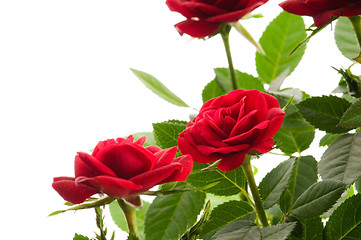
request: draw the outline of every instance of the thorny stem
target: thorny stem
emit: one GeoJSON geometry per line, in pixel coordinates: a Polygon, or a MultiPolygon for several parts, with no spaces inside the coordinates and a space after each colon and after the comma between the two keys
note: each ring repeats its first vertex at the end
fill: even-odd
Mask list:
{"type": "Polygon", "coordinates": [[[255,205],[257,215],[263,227],[267,227],[269,225],[261,200],[259,193],[258,188],[255,181],[254,176],[250,162],[251,157],[247,155],[245,161],[242,165],[243,170],[247,179],[247,181],[251,191],[255,205]]]}

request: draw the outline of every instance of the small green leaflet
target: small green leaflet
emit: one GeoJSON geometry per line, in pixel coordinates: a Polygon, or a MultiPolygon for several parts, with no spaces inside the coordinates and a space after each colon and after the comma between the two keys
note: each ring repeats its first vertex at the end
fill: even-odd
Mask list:
{"type": "Polygon", "coordinates": [[[298,217],[303,218],[311,218],[316,217],[320,215],[325,212],[333,206],[341,195],[345,190],[346,185],[341,182],[332,180],[326,180],[317,182],[310,186],[295,202],[292,207],[292,214],[298,217]]]}
{"type": "Polygon", "coordinates": [[[294,48],[307,37],[303,20],[301,16],[290,14],[286,12],[283,12],[269,24],[259,41],[266,55],[263,55],[257,52],[256,55],[256,68],[260,78],[264,82],[268,84],[282,74],[287,75],[291,74],[301,60],[307,45],[302,45],[295,52],[290,55],[294,48]]]}
{"type": "Polygon", "coordinates": [[[339,17],[336,24],[335,29],[335,36],[336,44],[338,48],[345,57],[350,59],[351,60],[352,60],[360,55],[360,48],[355,32],[351,23],[349,19],[345,17],[339,17]]]}
{"type": "Polygon", "coordinates": [[[183,193],[173,194],[155,198],[154,200],[147,210],[145,222],[145,231],[146,240],[160,240],[177,239],[189,228],[196,222],[198,215],[202,209],[205,201],[205,193],[199,192],[185,192],[183,193]]]}
{"type": "Polygon", "coordinates": [[[87,237],[79,234],[75,234],[74,238],[72,239],[75,240],[91,240],[87,237]]]}
{"type": "Polygon", "coordinates": [[[361,165],[360,161],[361,151],[361,133],[359,132],[353,134],[349,134],[343,135],[336,139],[323,154],[319,163],[319,172],[323,180],[324,179],[331,179],[341,181],[347,184],[351,184],[361,177],[361,165]]]}
{"type": "Polygon", "coordinates": [[[361,98],[351,105],[349,109],[344,113],[338,125],[342,127],[349,128],[354,128],[361,127],[361,98]]]}
{"type": "Polygon", "coordinates": [[[292,174],[289,180],[288,185],[281,198],[280,203],[280,207],[284,213],[287,213],[297,198],[313,184],[317,181],[318,177],[317,172],[317,161],[311,156],[303,156],[295,159],[295,162],[293,167],[292,174]]]}
{"type": "Polygon", "coordinates": [[[210,216],[210,220],[203,226],[201,234],[201,238],[205,240],[211,239],[212,236],[220,229],[224,226],[234,221],[242,219],[245,220],[255,220],[251,218],[254,217],[254,211],[253,207],[246,202],[240,201],[230,201],[222,204],[213,209],[210,216]]]}
{"type": "Polygon", "coordinates": [[[200,171],[211,164],[203,164],[194,162],[193,171],[186,181],[188,183],[197,188],[202,189],[202,191],[213,194],[223,196],[228,196],[235,195],[239,193],[245,189],[245,185],[246,181],[242,168],[238,168],[234,170],[224,173],[217,169],[216,170],[200,171]],[[203,188],[210,185],[214,183],[214,186],[204,189],[203,188]]]}
{"type": "Polygon", "coordinates": [[[320,147],[324,146],[328,146],[335,140],[340,136],[343,134],[336,134],[326,133],[321,139],[319,143],[319,144],[320,147]]]}
{"type": "Polygon", "coordinates": [[[284,190],[287,186],[290,178],[295,160],[296,159],[292,158],[283,162],[282,162],[275,168],[264,177],[259,185],[259,192],[262,199],[264,208],[267,209],[271,207],[278,202],[284,190]]]}
{"type": "Polygon", "coordinates": [[[289,216],[286,220],[286,222],[296,222],[297,224],[288,239],[291,240],[318,240],[323,239],[323,225],[322,221],[320,217],[311,218],[307,219],[297,218],[293,216],[289,216]]]}
{"type": "Polygon", "coordinates": [[[185,121],[173,120],[163,122],[159,123],[153,123],[153,130],[155,138],[159,146],[164,149],[165,148],[169,148],[175,146],[177,146],[177,140],[180,132],[182,132],[186,127],[187,122],[185,121]]]}
{"type": "Polygon", "coordinates": [[[240,220],[227,225],[217,232],[212,239],[217,240],[275,240],[275,239],[279,240],[286,239],[287,237],[292,231],[296,224],[294,222],[260,228],[252,222],[240,220]]]}
{"type": "Polygon", "coordinates": [[[146,140],[143,145],[144,147],[152,145],[157,145],[157,143],[154,136],[153,132],[138,132],[133,134],[131,135],[133,135],[135,139],[139,139],[141,137],[146,136],[146,140]]]}
{"type": "Polygon", "coordinates": [[[336,209],[330,217],[326,225],[326,234],[327,240],[356,239],[360,239],[361,233],[361,194],[357,194],[349,198],[336,209]]]}
{"type": "MultiPolygon", "coordinates": [[[[230,76],[228,68],[215,68],[214,70],[216,75],[215,79],[208,83],[203,90],[202,94],[202,98],[203,102],[205,102],[211,99],[228,93],[233,90],[230,76]]],[[[237,84],[237,86],[241,89],[247,90],[251,90],[255,89],[264,92],[265,90],[261,81],[257,78],[251,75],[236,70],[235,73],[237,84]]]]}
{"type": "Polygon", "coordinates": [[[132,69],[131,70],[138,78],[142,83],[154,93],[168,102],[178,106],[185,107],[189,107],[187,104],[172,92],[164,85],[157,79],[153,76],[147,73],[138,70],[132,69]]]}
{"type": "Polygon", "coordinates": [[[299,111],[305,119],[317,128],[318,128],[329,133],[344,133],[349,131],[350,129],[339,127],[337,126],[339,123],[345,111],[349,108],[351,104],[345,99],[330,95],[331,96],[313,97],[309,98],[297,104],[299,111]]]}

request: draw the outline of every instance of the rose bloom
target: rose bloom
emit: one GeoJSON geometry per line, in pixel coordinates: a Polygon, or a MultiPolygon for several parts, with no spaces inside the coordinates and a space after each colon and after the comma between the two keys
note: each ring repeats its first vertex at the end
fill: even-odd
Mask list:
{"type": "Polygon", "coordinates": [[[124,197],[129,195],[146,191],[156,185],[174,181],[185,181],[192,169],[193,163],[191,156],[186,155],[176,158],[177,147],[175,147],[163,150],[155,146],[142,147],[147,137],[143,137],[134,142],[133,135],[127,138],[119,138],[99,142],[91,155],[81,152],[78,153],[75,158],[75,177],[55,177],[52,186],[65,200],[75,204],[81,203],[91,196],[97,193],[104,193],[111,197],[118,198],[124,197]]]}
{"type": "Polygon", "coordinates": [[[341,16],[350,17],[355,16],[361,14],[361,0],[286,0],[279,5],[286,11],[293,14],[300,15],[313,16],[315,26],[320,27],[326,25],[331,21],[332,17],[336,17],[341,16]]]}
{"type": "Polygon", "coordinates": [[[166,3],[171,11],[179,12],[188,19],[175,25],[180,34],[185,33],[193,37],[202,38],[215,34],[219,29],[222,23],[235,22],[258,7],[266,3],[269,0],[216,0],[167,0],[166,3]]]}
{"type": "Polygon", "coordinates": [[[263,153],[269,152],[272,148],[274,143],[273,136],[279,129],[283,121],[285,114],[283,110],[279,108],[279,104],[277,99],[270,95],[256,90],[245,90],[239,89],[233,91],[226,95],[214,98],[204,103],[199,113],[192,121],[188,122],[186,129],[180,135],[178,139],[179,148],[182,154],[190,154],[195,162],[204,163],[208,163],[220,160],[218,167],[221,171],[226,172],[241,166],[245,159],[245,156],[253,151],[263,153]]]}

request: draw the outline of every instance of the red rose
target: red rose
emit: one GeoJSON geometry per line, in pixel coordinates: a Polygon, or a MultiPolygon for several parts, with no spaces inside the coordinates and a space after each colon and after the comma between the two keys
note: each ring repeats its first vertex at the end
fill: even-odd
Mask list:
{"type": "Polygon", "coordinates": [[[130,135],[127,139],[119,138],[99,142],[91,155],[81,152],[76,155],[75,160],[75,178],[71,177],[55,177],[52,186],[65,200],[75,204],[81,203],[94,194],[99,193],[103,193],[115,198],[120,198],[132,194],[146,191],[156,185],[174,181],[185,181],[191,171],[193,166],[193,162],[191,157],[186,155],[174,159],[177,151],[176,147],[163,150],[156,146],[142,147],[146,137],[142,137],[133,143],[134,137],[130,135]]]}
{"type": "Polygon", "coordinates": [[[256,151],[263,153],[270,151],[274,143],[272,136],[276,133],[282,124],[285,113],[279,107],[278,100],[272,96],[255,90],[245,90],[239,89],[233,91],[226,95],[214,98],[204,103],[199,113],[192,121],[188,122],[186,129],[180,135],[178,139],[179,148],[182,154],[190,154],[195,162],[204,163],[208,163],[221,159],[217,167],[222,171],[226,172],[237,168],[242,165],[246,155],[252,151],[256,151]]]}
{"type": "Polygon", "coordinates": [[[349,17],[355,16],[361,14],[361,0],[286,0],[279,5],[286,11],[293,14],[300,15],[313,16],[315,26],[320,27],[326,25],[331,21],[332,17],[344,16],[349,17]]]}
{"type": "Polygon", "coordinates": [[[225,0],[209,1],[201,0],[167,0],[166,3],[171,11],[175,11],[180,13],[188,19],[175,25],[180,34],[185,33],[193,37],[202,38],[216,33],[222,23],[236,22],[244,16],[268,1],[269,0],[231,0],[233,1],[225,0]]]}

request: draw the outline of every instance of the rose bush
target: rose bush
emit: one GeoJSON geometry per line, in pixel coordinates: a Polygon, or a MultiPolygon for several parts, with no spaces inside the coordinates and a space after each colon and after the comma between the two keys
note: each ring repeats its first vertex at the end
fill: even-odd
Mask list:
{"type": "Polygon", "coordinates": [[[55,177],[52,186],[65,200],[75,204],[81,203],[91,196],[97,193],[104,193],[111,197],[118,198],[132,194],[146,191],[156,185],[174,181],[185,181],[192,169],[193,163],[191,156],[186,155],[176,158],[177,147],[162,150],[161,148],[154,146],[142,147],[147,138],[143,137],[134,142],[133,135],[126,138],[119,138],[99,142],[91,155],[81,152],[78,153],[75,158],[75,177],[55,177]]]}
{"type": "Polygon", "coordinates": [[[327,25],[331,21],[332,17],[336,17],[341,16],[350,17],[355,16],[361,14],[361,0],[300,0],[286,0],[279,5],[286,11],[293,14],[300,15],[312,16],[314,20],[315,26],[320,27],[327,25]]]}
{"type": "Polygon", "coordinates": [[[171,11],[175,11],[180,13],[188,19],[175,25],[180,34],[184,34],[185,33],[193,37],[202,38],[216,33],[222,23],[236,22],[244,16],[268,1],[269,0],[236,0],[232,1],[226,0],[213,1],[185,0],[167,0],[166,3],[171,11]]]}
{"type": "Polygon", "coordinates": [[[178,145],[182,154],[190,154],[195,162],[204,163],[209,163],[221,159],[217,167],[222,171],[226,172],[234,169],[242,165],[246,155],[252,151],[257,151],[261,153],[265,153],[270,151],[274,143],[273,136],[279,129],[283,121],[285,114],[283,110],[279,108],[278,100],[272,96],[256,90],[245,90],[239,89],[233,91],[226,95],[214,98],[204,103],[199,113],[192,121],[188,122],[186,129],[180,135],[178,139],[178,145]]]}

